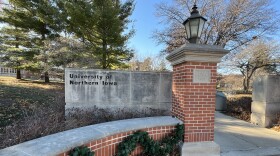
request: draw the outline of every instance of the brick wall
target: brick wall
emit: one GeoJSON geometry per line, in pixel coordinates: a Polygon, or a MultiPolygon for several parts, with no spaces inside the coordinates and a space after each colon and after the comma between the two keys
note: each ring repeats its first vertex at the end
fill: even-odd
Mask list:
{"type": "Polygon", "coordinates": [[[185,62],[180,64],[173,66],[173,89],[172,87],[173,100],[172,113],[185,123],[185,129],[184,142],[214,141],[214,117],[215,113],[216,83],[216,63],[185,62]],[[211,83],[193,83],[193,69],[207,69],[211,70],[211,83]]]}
{"type": "MultiPolygon", "coordinates": [[[[112,156],[116,154],[117,150],[117,145],[124,139],[128,136],[132,134],[137,131],[128,131],[128,132],[116,134],[114,135],[108,136],[104,138],[98,140],[94,140],[84,145],[87,146],[91,149],[91,150],[95,152],[95,156],[112,156]]],[[[165,137],[169,135],[175,128],[175,126],[162,126],[160,127],[159,127],[143,129],[140,131],[145,131],[149,133],[149,136],[155,140],[160,140],[165,137]]],[[[142,151],[142,147],[138,146],[137,147],[131,154],[131,156],[135,156],[140,154],[142,151]]],[[[67,152],[59,154],[59,156],[68,156],[66,155],[70,152],[68,150],[67,152]]]]}

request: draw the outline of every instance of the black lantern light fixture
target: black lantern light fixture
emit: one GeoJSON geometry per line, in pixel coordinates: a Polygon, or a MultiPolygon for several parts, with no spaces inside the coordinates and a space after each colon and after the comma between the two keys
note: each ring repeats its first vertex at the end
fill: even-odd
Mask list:
{"type": "Polygon", "coordinates": [[[183,22],[183,24],[185,27],[187,35],[187,39],[188,39],[190,43],[198,43],[200,39],[201,34],[206,21],[207,21],[207,19],[200,15],[196,5],[195,3],[192,9],[191,15],[188,19],[183,22]]]}

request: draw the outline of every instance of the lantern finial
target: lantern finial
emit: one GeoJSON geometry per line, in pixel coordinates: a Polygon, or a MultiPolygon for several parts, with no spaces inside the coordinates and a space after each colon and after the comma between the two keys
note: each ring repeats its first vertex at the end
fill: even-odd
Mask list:
{"type": "Polygon", "coordinates": [[[195,3],[192,9],[191,16],[186,20],[185,20],[183,24],[184,24],[186,30],[187,36],[188,41],[191,43],[199,43],[200,38],[204,25],[207,20],[199,14],[199,11],[197,9],[196,3],[195,3]]]}
{"type": "Polygon", "coordinates": [[[199,15],[199,10],[198,12],[197,7],[195,3],[192,9],[191,15],[194,14],[198,13],[199,15]]]}

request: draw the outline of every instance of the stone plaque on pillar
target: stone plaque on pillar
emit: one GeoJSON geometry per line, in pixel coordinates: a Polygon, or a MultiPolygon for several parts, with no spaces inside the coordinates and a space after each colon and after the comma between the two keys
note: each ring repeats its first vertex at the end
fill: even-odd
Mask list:
{"type": "Polygon", "coordinates": [[[193,72],[193,83],[210,83],[211,81],[211,71],[208,69],[194,69],[193,72]]]}

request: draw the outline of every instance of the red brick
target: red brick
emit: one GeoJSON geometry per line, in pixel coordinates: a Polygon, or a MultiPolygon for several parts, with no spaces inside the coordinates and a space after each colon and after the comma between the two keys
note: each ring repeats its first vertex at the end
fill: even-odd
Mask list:
{"type": "Polygon", "coordinates": [[[214,121],[215,99],[215,95],[216,91],[215,89],[216,81],[216,63],[185,62],[187,63],[182,63],[173,67],[173,83],[173,104],[172,108],[173,114],[177,116],[177,117],[185,122],[186,128],[185,141],[204,141],[213,140],[214,133],[213,129],[214,121]],[[211,69],[211,83],[207,84],[201,83],[192,83],[192,71],[195,69],[211,69]],[[179,82],[184,82],[184,84],[178,83],[179,82]],[[205,130],[211,129],[210,132],[205,130]],[[194,133],[198,131],[200,133],[194,133]],[[193,129],[194,131],[190,130],[193,129]]]}

